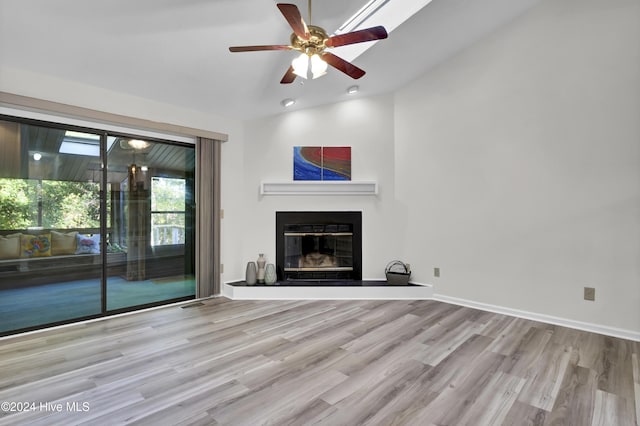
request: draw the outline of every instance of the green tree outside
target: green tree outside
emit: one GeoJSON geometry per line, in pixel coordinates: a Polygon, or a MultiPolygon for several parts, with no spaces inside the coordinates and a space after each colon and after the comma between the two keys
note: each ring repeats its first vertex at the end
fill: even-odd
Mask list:
{"type": "Polygon", "coordinates": [[[90,182],[45,181],[1,178],[0,183],[0,230],[6,230],[25,229],[29,227],[38,227],[60,229],[89,228],[99,228],[100,209],[99,184],[90,182]],[[38,223],[39,209],[42,208],[42,222],[38,223]]]}
{"type": "Polygon", "coordinates": [[[37,222],[37,212],[34,212],[32,208],[33,201],[37,199],[37,188],[33,185],[33,181],[14,179],[0,179],[0,229],[6,230],[17,229],[22,229],[32,225],[34,218],[37,222]]]}

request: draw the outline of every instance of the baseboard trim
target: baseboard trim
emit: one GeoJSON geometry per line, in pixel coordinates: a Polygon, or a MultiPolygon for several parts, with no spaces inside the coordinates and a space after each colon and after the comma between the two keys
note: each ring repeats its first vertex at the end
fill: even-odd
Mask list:
{"type": "Polygon", "coordinates": [[[566,327],[595,333],[640,342],[640,332],[584,322],[542,314],[514,309],[510,308],[457,298],[439,294],[433,294],[433,300],[439,301],[456,305],[468,307],[485,311],[507,315],[566,327]]]}

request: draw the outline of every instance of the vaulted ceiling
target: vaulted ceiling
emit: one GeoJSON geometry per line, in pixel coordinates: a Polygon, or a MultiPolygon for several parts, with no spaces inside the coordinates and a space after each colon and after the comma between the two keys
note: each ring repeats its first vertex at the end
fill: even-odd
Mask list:
{"type": "MultiPolygon", "coordinates": [[[[433,0],[392,32],[388,39],[376,43],[352,62],[368,73],[356,82],[333,68],[322,78],[285,85],[278,84],[296,53],[288,51],[229,53],[228,46],[263,44],[288,44],[291,30],[273,0],[115,0],[97,2],[78,0],[0,0],[0,84],[3,68],[29,71],[236,119],[245,119],[281,113],[280,100],[294,97],[298,103],[292,108],[302,108],[347,100],[346,89],[355,83],[361,87],[359,97],[390,92],[401,87],[438,64],[524,12],[539,0],[433,0]]],[[[332,32],[365,4],[367,0],[316,0],[313,4],[313,24],[332,32]]],[[[426,0],[387,0],[401,9],[426,0]]],[[[298,6],[303,16],[307,17],[307,0],[287,0],[298,6]]],[[[340,57],[340,47],[332,51],[340,57]]]]}

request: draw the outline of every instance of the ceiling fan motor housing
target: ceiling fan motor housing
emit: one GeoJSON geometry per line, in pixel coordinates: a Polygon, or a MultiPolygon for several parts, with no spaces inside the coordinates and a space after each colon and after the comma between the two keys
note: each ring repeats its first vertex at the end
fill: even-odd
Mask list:
{"type": "Polygon", "coordinates": [[[324,29],[320,27],[312,25],[308,25],[310,36],[308,40],[305,40],[301,38],[294,33],[291,36],[291,46],[295,49],[305,53],[310,56],[314,54],[320,54],[326,48],[325,44],[329,37],[324,29]]]}

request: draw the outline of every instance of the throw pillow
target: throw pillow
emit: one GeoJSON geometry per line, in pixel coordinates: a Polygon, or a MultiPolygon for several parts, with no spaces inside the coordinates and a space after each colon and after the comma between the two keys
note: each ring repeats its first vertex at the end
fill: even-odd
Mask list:
{"type": "Polygon", "coordinates": [[[91,236],[85,235],[78,233],[76,237],[77,239],[77,245],[76,249],[75,254],[100,254],[100,234],[96,234],[91,236]]]}
{"type": "Polygon", "coordinates": [[[0,259],[15,259],[20,257],[21,234],[19,233],[4,236],[0,236],[0,259]]]}
{"type": "Polygon", "coordinates": [[[38,235],[23,234],[21,237],[21,257],[46,257],[51,256],[51,234],[47,233],[38,235]]]}
{"type": "Polygon", "coordinates": [[[76,231],[65,233],[55,231],[51,231],[51,253],[53,256],[62,255],[71,255],[75,254],[77,246],[77,236],[78,232],[76,231]]]}

